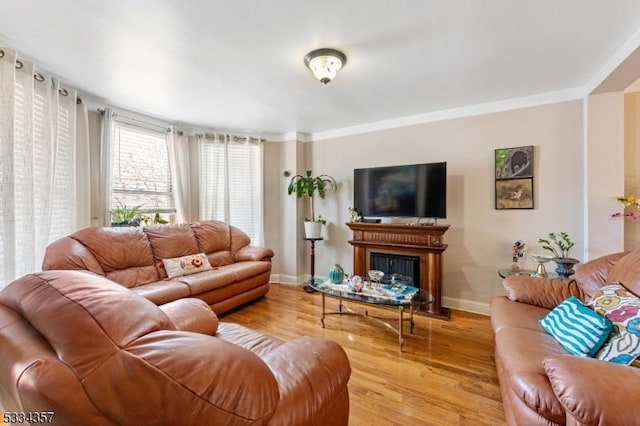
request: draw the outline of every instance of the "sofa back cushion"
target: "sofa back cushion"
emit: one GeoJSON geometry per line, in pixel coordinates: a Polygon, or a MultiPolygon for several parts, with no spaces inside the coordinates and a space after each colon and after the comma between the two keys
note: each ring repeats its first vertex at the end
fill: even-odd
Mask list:
{"type": "Polygon", "coordinates": [[[155,266],[150,244],[144,232],[136,227],[94,227],[81,230],[69,236],[78,241],[88,249],[103,269],[106,277],[127,287],[131,287],[141,284],[156,281],[160,278],[155,266]]]}
{"type": "Polygon", "coordinates": [[[611,270],[607,278],[607,283],[619,283],[623,284],[625,288],[629,290],[636,295],[640,297],[640,250],[635,250],[618,259],[619,260],[611,270]]]}
{"type": "Polygon", "coordinates": [[[44,270],[87,270],[104,276],[105,272],[98,261],[88,248],[78,241],[68,236],[59,239],[48,245],[45,251],[42,268],[44,270]]]}
{"type": "Polygon", "coordinates": [[[587,262],[578,268],[575,275],[576,281],[577,281],[587,297],[587,300],[593,296],[601,287],[607,283],[611,282],[608,278],[611,271],[620,259],[628,254],[628,252],[621,252],[617,253],[606,255],[587,262]]]}
{"type": "Polygon", "coordinates": [[[163,259],[168,259],[191,255],[201,252],[196,241],[194,233],[188,224],[182,224],[178,225],[160,225],[145,227],[144,230],[150,244],[156,266],[157,266],[160,277],[166,278],[167,276],[162,263],[163,259]]]}
{"type": "Polygon", "coordinates": [[[201,251],[207,254],[210,264],[214,267],[227,265],[233,263],[233,257],[231,253],[231,235],[230,226],[223,222],[211,220],[193,223],[191,226],[196,237],[197,243],[201,251]]]}
{"type": "Polygon", "coordinates": [[[119,285],[99,276],[87,272],[75,271],[47,271],[37,274],[27,275],[6,287],[0,294],[0,303],[14,310],[24,318],[45,338],[60,360],[70,366],[81,380],[102,364],[108,361],[115,352],[126,346],[139,337],[158,330],[173,330],[174,326],[166,314],[150,301],[119,285]],[[123,314],[114,315],[115,311],[123,314]]]}

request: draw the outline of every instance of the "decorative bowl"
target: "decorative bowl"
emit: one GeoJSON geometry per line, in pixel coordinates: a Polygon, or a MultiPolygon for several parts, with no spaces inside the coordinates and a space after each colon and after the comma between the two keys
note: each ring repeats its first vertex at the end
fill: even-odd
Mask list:
{"type": "Polygon", "coordinates": [[[531,254],[530,257],[535,261],[538,263],[545,263],[550,261],[554,259],[554,256],[550,255],[538,254],[531,254]]]}
{"type": "Polygon", "coordinates": [[[374,282],[380,282],[384,276],[385,275],[383,271],[375,270],[369,270],[368,273],[369,278],[374,282]]]}

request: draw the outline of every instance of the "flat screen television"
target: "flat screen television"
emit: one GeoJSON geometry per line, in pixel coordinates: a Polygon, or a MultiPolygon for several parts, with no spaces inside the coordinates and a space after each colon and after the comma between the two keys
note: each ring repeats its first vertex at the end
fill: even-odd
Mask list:
{"type": "Polygon", "coordinates": [[[354,169],[354,206],[363,217],[406,217],[429,218],[446,218],[446,202],[447,162],[433,163],[354,169]]]}

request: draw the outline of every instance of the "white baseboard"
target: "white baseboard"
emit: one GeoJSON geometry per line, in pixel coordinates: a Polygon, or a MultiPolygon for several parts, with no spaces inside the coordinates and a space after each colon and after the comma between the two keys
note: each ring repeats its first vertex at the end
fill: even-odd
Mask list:
{"type": "Polygon", "coordinates": [[[442,305],[450,308],[456,310],[464,311],[474,313],[486,315],[490,315],[490,305],[487,303],[447,297],[442,297],[442,305]]]}
{"type": "Polygon", "coordinates": [[[296,286],[304,284],[306,281],[303,276],[294,276],[282,274],[271,274],[269,282],[272,283],[277,283],[285,285],[289,285],[296,286]]]}

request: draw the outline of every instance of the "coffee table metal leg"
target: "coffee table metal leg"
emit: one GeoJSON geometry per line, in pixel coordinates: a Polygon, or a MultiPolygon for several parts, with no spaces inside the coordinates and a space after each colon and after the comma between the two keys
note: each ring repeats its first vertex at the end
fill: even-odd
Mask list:
{"type": "Polygon", "coordinates": [[[412,305],[411,304],[409,308],[410,312],[410,333],[413,334],[414,324],[413,313],[414,315],[414,310],[412,305]]]}
{"type": "Polygon", "coordinates": [[[325,322],[324,324],[325,314],[325,295],[326,294],[322,293],[322,310],[321,323],[323,328],[325,328],[325,322]]]}
{"type": "Polygon", "coordinates": [[[403,307],[399,307],[399,327],[398,325],[399,342],[400,352],[402,352],[403,346],[403,315],[404,309],[403,307]]]}

